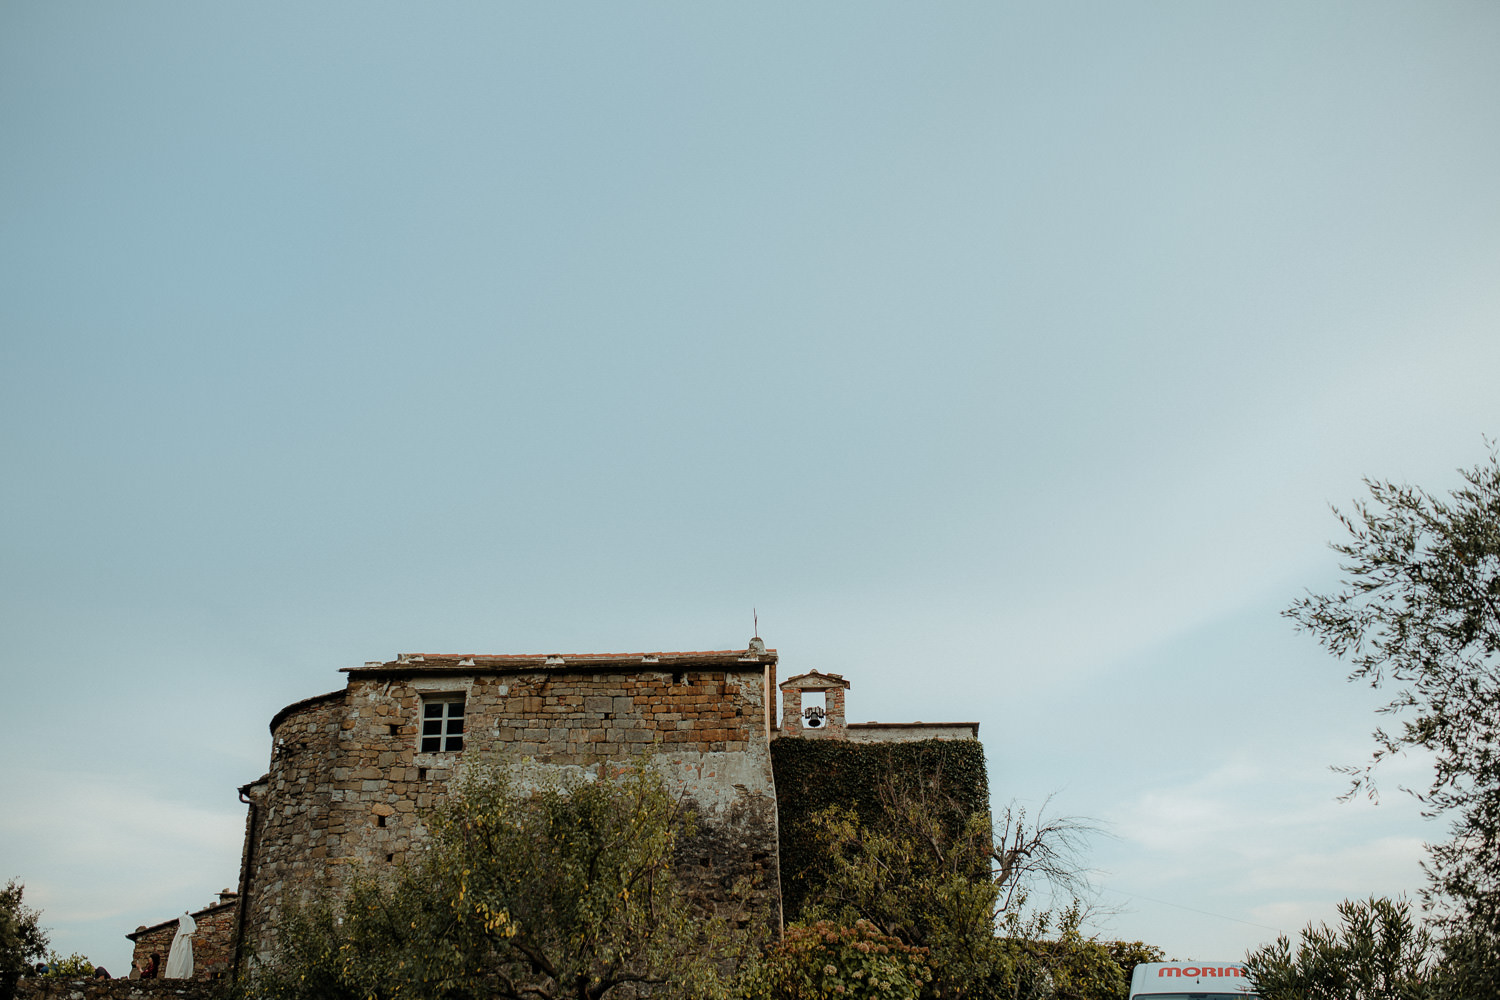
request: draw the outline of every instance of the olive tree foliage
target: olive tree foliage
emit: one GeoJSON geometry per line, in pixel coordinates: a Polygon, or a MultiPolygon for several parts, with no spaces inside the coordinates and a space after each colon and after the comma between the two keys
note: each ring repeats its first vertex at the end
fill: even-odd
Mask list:
{"type": "Polygon", "coordinates": [[[500,769],[473,768],[428,819],[431,843],[418,859],[383,878],[364,872],[350,879],[343,901],[304,908],[282,921],[279,958],[247,983],[250,995],[291,1000],[357,1000],[506,998],[512,1000],[717,997],[727,990],[726,974],[750,944],[731,919],[696,910],[673,875],[674,849],[692,830],[692,820],[649,767],[640,765],[614,780],[558,779],[524,792],[500,769]]]}
{"type": "Polygon", "coordinates": [[[1449,997],[1455,1000],[1495,1000],[1500,997],[1500,936],[1480,926],[1461,926],[1451,921],[1440,943],[1442,955],[1443,983],[1449,997]]]}
{"type": "Polygon", "coordinates": [[[1281,935],[1275,942],[1250,953],[1246,960],[1247,974],[1264,1000],[1430,1000],[1490,997],[1494,994],[1451,992],[1444,981],[1437,943],[1404,899],[1372,898],[1340,903],[1338,927],[1307,925],[1295,949],[1287,936],[1281,935]]]}
{"type": "Polygon", "coordinates": [[[12,879],[0,891],[0,1000],[10,1000],[14,997],[18,980],[33,962],[44,955],[48,946],[48,937],[39,924],[40,914],[23,904],[24,886],[12,879]]]}
{"type": "Polygon", "coordinates": [[[1307,595],[1283,613],[1351,667],[1349,679],[1393,692],[1383,710],[1395,723],[1374,730],[1375,748],[1367,765],[1341,769],[1352,775],[1350,794],[1375,792],[1375,770],[1381,762],[1412,747],[1432,752],[1436,767],[1429,787],[1412,790],[1429,814],[1452,817],[1451,839],[1429,849],[1430,902],[1446,903],[1453,927],[1500,936],[1500,459],[1493,450],[1488,461],[1462,473],[1463,485],[1445,496],[1385,481],[1365,480],[1369,497],[1336,514],[1348,536],[1334,545],[1345,577],[1339,590],[1307,595]]]}
{"type": "Polygon", "coordinates": [[[922,995],[947,1000],[975,998],[1124,997],[1123,973],[1105,946],[1084,937],[1079,930],[1090,886],[1081,851],[1092,827],[1076,819],[1029,820],[1020,808],[1008,809],[995,823],[989,813],[965,813],[942,788],[941,778],[903,781],[888,775],[880,784],[880,816],[865,820],[852,810],[832,806],[812,819],[826,860],[819,889],[804,912],[805,919],[849,927],[866,920],[880,933],[927,952],[933,974],[922,995]],[[1033,893],[1069,901],[1058,909],[1035,907],[1033,893]]]}

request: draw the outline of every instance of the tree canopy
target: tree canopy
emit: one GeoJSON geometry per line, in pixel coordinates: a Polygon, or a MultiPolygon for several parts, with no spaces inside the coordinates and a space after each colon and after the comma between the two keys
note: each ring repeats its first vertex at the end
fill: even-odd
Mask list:
{"type": "Polygon", "coordinates": [[[922,985],[922,996],[950,1000],[1034,1000],[1112,1000],[1126,996],[1129,970],[1139,960],[1160,960],[1162,953],[1141,943],[1104,943],[1083,935],[1081,898],[1089,891],[1081,853],[1090,826],[1074,819],[1029,820],[1021,809],[1008,809],[995,824],[988,811],[974,811],[944,789],[942,772],[925,776],[893,771],[875,782],[880,809],[865,818],[852,809],[831,805],[810,817],[823,858],[816,892],[809,897],[802,916],[820,926],[855,927],[863,924],[927,954],[932,977],[922,985]],[[1072,902],[1055,911],[1034,906],[1030,894],[1042,886],[1072,902]]]}
{"type": "Polygon", "coordinates": [[[23,904],[24,886],[13,880],[0,889],[0,1000],[10,1000],[14,997],[17,983],[20,977],[33,961],[42,957],[48,946],[48,937],[39,924],[39,913],[23,904]]]}
{"type": "Polygon", "coordinates": [[[1367,765],[1343,768],[1352,777],[1350,795],[1362,790],[1374,795],[1377,766],[1391,756],[1415,748],[1431,752],[1436,766],[1426,788],[1412,789],[1428,813],[1451,818],[1450,840],[1429,847],[1427,898],[1444,916],[1446,948],[1483,978],[1500,970],[1500,458],[1493,449],[1487,462],[1461,472],[1463,484],[1445,495],[1382,480],[1365,479],[1369,496],[1336,513],[1347,537],[1331,546],[1340,557],[1344,579],[1337,590],[1296,600],[1284,613],[1352,668],[1348,678],[1393,692],[1382,711],[1396,723],[1374,730],[1375,748],[1367,765]]]}
{"type": "Polygon", "coordinates": [[[319,1000],[394,998],[545,1000],[564,997],[603,1000],[630,988],[649,988],[654,998],[716,997],[744,939],[730,918],[696,909],[673,876],[673,851],[693,823],[650,768],[642,764],[614,780],[550,779],[537,788],[521,789],[501,769],[474,769],[429,817],[431,843],[420,859],[383,878],[367,872],[352,877],[343,902],[308,907],[283,920],[280,958],[252,980],[251,993],[268,997],[319,1000]]]}
{"type": "Polygon", "coordinates": [[[1340,919],[1337,927],[1307,925],[1295,949],[1286,935],[1246,957],[1247,974],[1264,1000],[1411,1000],[1464,995],[1441,992],[1439,954],[1435,941],[1403,900],[1375,898],[1343,902],[1338,909],[1340,919]]]}

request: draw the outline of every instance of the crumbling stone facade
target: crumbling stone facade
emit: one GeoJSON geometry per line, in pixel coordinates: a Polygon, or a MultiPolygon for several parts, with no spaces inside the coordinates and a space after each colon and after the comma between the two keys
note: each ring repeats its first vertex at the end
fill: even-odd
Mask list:
{"type": "MultiPolygon", "coordinates": [[[[239,790],[248,808],[238,898],[222,915],[232,929],[228,965],[238,971],[271,955],[278,916],[287,905],[340,891],[347,866],[397,865],[420,848],[426,836],[422,818],[467,764],[478,762],[505,767],[523,785],[559,771],[599,777],[648,754],[668,785],[698,816],[698,833],[678,851],[678,873],[705,906],[725,902],[726,887],[748,877],[766,914],[776,924],[781,917],[778,811],[770,748],[772,739],[807,736],[848,740],[977,739],[977,723],[932,724],[918,728],[845,721],[846,679],[813,671],[777,685],[777,653],[756,637],[745,650],[561,656],[407,655],[348,669],[345,688],[288,705],[271,720],[272,752],[269,772],[239,790]],[[827,711],[803,721],[802,693],[825,693],[827,711]],[[784,725],[778,729],[776,694],[784,696],[784,725]]],[[[172,920],[145,933],[165,932],[172,920]]]]}
{"type": "Polygon", "coordinates": [[[747,875],[774,917],[779,917],[776,805],[768,745],[774,728],[775,651],[752,647],[743,651],[641,654],[625,656],[406,656],[349,669],[347,688],[288,706],[272,720],[273,748],[270,772],[240,790],[251,807],[241,882],[245,900],[241,957],[269,955],[276,915],[285,904],[337,889],[344,865],[376,866],[403,862],[425,837],[421,816],[444,792],[466,760],[490,760],[516,769],[521,781],[544,770],[604,771],[607,764],[649,754],[671,788],[698,814],[698,834],[680,850],[679,872],[707,903],[717,903],[736,878],[747,875]]]}

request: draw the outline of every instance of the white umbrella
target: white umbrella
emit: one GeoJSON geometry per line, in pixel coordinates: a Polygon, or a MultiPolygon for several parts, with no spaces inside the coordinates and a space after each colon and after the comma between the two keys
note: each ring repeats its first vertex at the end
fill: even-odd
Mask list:
{"type": "Polygon", "coordinates": [[[169,979],[188,979],[192,978],[194,961],[191,935],[196,931],[196,923],[188,913],[184,913],[178,920],[179,925],[171,945],[163,977],[169,979]]]}

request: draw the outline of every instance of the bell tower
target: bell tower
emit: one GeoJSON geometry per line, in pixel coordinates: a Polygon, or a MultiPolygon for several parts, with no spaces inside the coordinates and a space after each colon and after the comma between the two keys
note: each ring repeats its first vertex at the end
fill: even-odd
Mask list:
{"type": "Polygon", "coordinates": [[[782,696],[782,727],[779,735],[841,739],[847,739],[847,723],[845,713],[845,693],[851,683],[838,674],[825,674],[813,671],[786,680],[779,685],[782,696]]]}

